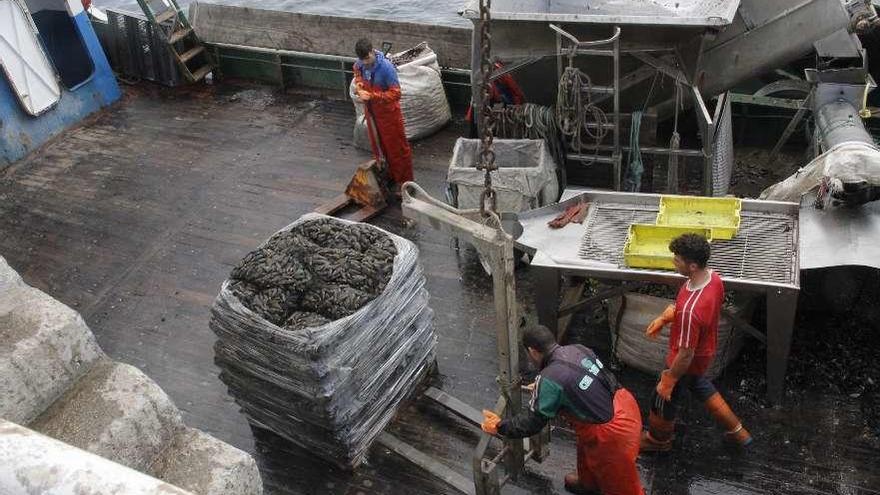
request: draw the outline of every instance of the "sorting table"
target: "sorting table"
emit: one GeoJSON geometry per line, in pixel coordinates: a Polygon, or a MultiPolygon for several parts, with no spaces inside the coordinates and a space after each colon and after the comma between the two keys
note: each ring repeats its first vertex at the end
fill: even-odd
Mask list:
{"type": "MultiPolygon", "coordinates": [[[[630,223],[654,223],[659,207],[661,195],[597,191],[588,190],[571,194],[562,202],[522,213],[518,217],[523,232],[516,240],[516,246],[531,255],[531,266],[536,278],[536,306],[540,323],[556,332],[560,315],[559,303],[562,276],[570,275],[613,281],[646,282],[679,285],[683,280],[682,276],[671,271],[649,270],[626,267],[623,260],[623,249],[630,223]],[[558,214],[578,202],[587,202],[591,206],[583,224],[570,224],[560,229],[552,229],[546,224],[558,214]]],[[[742,223],[738,234],[731,241],[713,241],[709,266],[720,274],[727,290],[744,291],[765,295],[767,303],[767,336],[757,335],[767,346],[767,395],[770,400],[777,401],[782,397],[800,284],[799,273],[799,206],[795,203],[751,200],[742,200],[742,223]]],[[[738,320],[737,325],[749,327],[747,323],[738,320]]]]}

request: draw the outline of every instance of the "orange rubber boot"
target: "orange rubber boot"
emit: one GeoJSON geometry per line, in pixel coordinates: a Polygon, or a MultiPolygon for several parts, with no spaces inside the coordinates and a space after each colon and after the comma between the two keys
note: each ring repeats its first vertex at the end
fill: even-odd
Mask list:
{"type": "Polygon", "coordinates": [[[715,392],[705,403],[706,408],[716,421],[720,425],[725,429],[725,439],[744,447],[752,443],[753,439],[749,432],[745,429],[740,420],[733,412],[729,406],[719,393],[715,392]]]}
{"type": "Polygon", "coordinates": [[[567,492],[577,495],[599,495],[599,492],[594,490],[590,490],[581,483],[579,478],[577,472],[567,473],[564,479],[564,487],[567,492]]]}
{"type": "Polygon", "coordinates": [[[640,440],[640,452],[663,452],[671,450],[674,433],[674,421],[670,421],[665,419],[651,410],[649,417],[649,427],[647,431],[643,431],[640,440]]]}

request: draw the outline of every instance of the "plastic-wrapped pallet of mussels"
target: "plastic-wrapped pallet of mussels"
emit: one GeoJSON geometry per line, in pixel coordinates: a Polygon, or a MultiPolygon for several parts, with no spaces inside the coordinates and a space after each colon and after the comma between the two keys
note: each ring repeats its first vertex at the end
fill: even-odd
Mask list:
{"type": "Polygon", "coordinates": [[[252,425],[270,430],[340,466],[351,469],[359,465],[372,442],[390,421],[401,401],[413,391],[434,361],[433,314],[414,243],[368,224],[355,223],[316,214],[308,214],[278,232],[239,263],[224,283],[213,307],[210,326],[218,338],[215,347],[215,362],[221,369],[220,377],[252,425]]]}

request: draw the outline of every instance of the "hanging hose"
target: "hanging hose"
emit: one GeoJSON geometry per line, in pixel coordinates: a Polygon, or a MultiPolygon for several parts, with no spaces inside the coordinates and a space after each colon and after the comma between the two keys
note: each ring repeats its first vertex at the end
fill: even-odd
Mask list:
{"type": "MultiPolygon", "coordinates": [[[[598,156],[598,147],[609,131],[606,127],[608,119],[605,113],[591,101],[591,90],[592,84],[590,78],[576,67],[568,66],[561,76],[558,88],[556,106],[556,118],[558,129],[574,152],[580,154],[582,150],[595,145],[595,156],[598,156]],[[595,125],[595,130],[591,129],[591,125],[595,125]]],[[[585,165],[591,164],[595,160],[582,160],[585,165]]]]}
{"type": "Polygon", "coordinates": [[[629,143],[630,149],[630,158],[624,185],[625,190],[631,192],[638,192],[641,188],[641,182],[644,169],[640,147],[639,137],[643,111],[633,111],[632,116],[630,139],[629,143]]]}
{"type": "MultiPolygon", "coordinates": [[[[674,122],[674,129],[669,144],[669,148],[674,151],[679,150],[681,138],[678,129],[678,121],[681,102],[681,87],[680,83],[676,83],[674,122]]],[[[674,193],[678,191],[678,155],[675,153],[671,153],[668,160],[667,173],[667,192],[674,193]]]]}

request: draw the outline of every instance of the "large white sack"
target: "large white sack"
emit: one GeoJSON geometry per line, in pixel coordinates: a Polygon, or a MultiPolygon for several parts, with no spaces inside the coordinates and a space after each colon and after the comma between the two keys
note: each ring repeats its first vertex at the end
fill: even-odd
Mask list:
{"type": "MultiPolygon", "coordinates": [[[[388,56],[392,60],[411,57],[414,53],[416,58],[396,66],[401,89],[401,108],[405,123],[406,136],[410,140],[415,140],[429,136],[445,126],[451,119],[451,111],[442,82],[441,73],[436,53],[424,42],[411,49],[388,56]]],[[[357,99],[354,80],[352,80],[349,90],[350,97],[354,104],[356,112],[353,140],[356,147],[369,150],[370,144],[364,117],[364,104],[357,99]]]]}
{"type": "Polygon", "coordinates": [[[817,189],[824,180],[840,181],[844,183],[857,183],[866,182],[870,184],[880,184],[880,151],[875,147],[866,143],[856,142],[847,142],[834,147],[817,157],[811,162],[786,179],[767,188],[760,194],[760,199],[781,201],[800,202],[802,195],[817,189]]]}
{"type": "MultiPolygon", "coordinates": [[[[674,300],[636,293],[626,293],[625,298],[625,306],[621,315],[621,297],[609,300],[608,311],[613,351],[621,362],[652,375],[658,375],[665,367],[665,359],[668,349],[668,343],[671,325],[665,326],[657,339],[648,338],[645,333],[648,324],[660,315],[674,300]]],[[[735,330],[730,320],[722,315],[719,323],[716,356],[706,375],[711,378],[718,376],[723,370],[739,353],[743,344],[743,333],[735,330]]]]}

